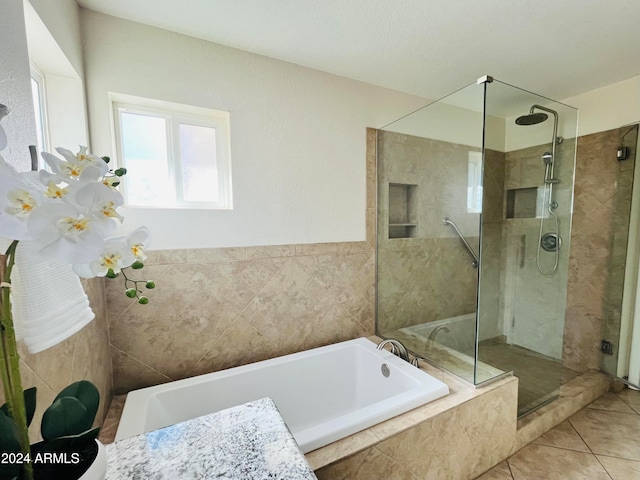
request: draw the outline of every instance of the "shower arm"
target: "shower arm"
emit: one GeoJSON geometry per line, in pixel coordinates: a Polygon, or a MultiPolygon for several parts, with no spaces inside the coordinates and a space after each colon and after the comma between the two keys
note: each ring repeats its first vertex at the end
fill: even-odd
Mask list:
{"type": "MultiPolygon", "coordinates": [[[[552,141],[551,162],[549,170],[549,178],[545,178],[545,182],[554,178],[554,171],[556,156],[557,133],[558,123],[558,113],[551,109],[535,104],[530,109],[530,114],[533,113],[534,109],[541,110],[548,113],[552,114],[554,118],[553,134],[552,141]]],[[[549,183],[550,190],[549,201],[549,205],[548,207],[551,211],[554,200],[553,199],[553,184],[549,183]]]]}
{"type": "Polygon", "coordinates": [[[472,265],[474,269],[478,267],[479,263],[479,259],[474,251],[465,237],[454,222],[447,217],[443,217],[443,224],[451,226],[454,230],[460,239],[461,239],[469,253],[473,259],[472,265]]]}

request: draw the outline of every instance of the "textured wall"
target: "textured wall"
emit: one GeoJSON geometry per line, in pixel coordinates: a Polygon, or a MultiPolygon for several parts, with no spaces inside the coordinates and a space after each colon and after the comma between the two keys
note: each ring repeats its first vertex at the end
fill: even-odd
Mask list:
{"type": "Polygon", "coordinates": [[[19,170],[30,170],[30,160],[28,145],[36,143],[36,135],[30,83],[30,71],[22,0],[5,0],[2,5],[2,13],[0,17],[0,43],[3,47],[0,57],[0,103],[8,106],[12,112],[2,120],[2,125],[7,134],[8,142],[7,148],[1,153],[5,160],[19,170]]]}
{"type": "Polygon", "coordinates": [[[149,294],[150,303],[143,307],[124,296],[119,282],[109,282],[106,287],[110,316],[111,355],[113,360],[115,391],[121,392],[253,362],[373,333],[374,265],[373,248],[366,242],[162,251],[152,252],[143,272],[156,281],[157,288],[149,294]]]}
{"type": "MultiPolygon", "coordinates": [[[[503,330],[510,342],[558,359],[562,357],[563,334],[570,249],[566,241],[560,251],[559,263],[557,271],[550,275],[542,275],[537,267],[537,255],[540,227],[540,218],[510,218],[504,220],[503,245],[504,290],[503,295],[503,330]]],[[[546,144],[505,153],[505,190],[539,187],[543,186],[544,172],[543,154],[551,148],[546,144]]],[[[571,190],[574,165],[575,140],[567,139],[557,147],[555,177],[561,181],[554,186],[554,199],[559,205],[555,211],[559,221],[560,238],[569,239],[571,223],[571,190]]],[[[540,264],[545,271],[552,271],[555,259],[554,253],[541,251],[540,264]]],[[[555,227],[553,221],[546,212],[543,232],[551,232],[555,227]]]]}
{"type": "Polygon", "coordinates": [[[564,334],[563,364],[577,371],[599,368],[601,356],[599,348],[603,333],[606,290],[609,272],[615,201],[619,169],[626,168],[625,164],[616,161],[616,153],[620,140],[620,130],[615,129],[578,138],[575,184],[575,194],[566,318],[564,334]]]}
{"type": "Polygon", "coordinates": [[[82,18],[85,47],[86,84],[93,150],[107,156],[112,147],[108,91],[228,111],[231,119],[231,148],[234,210],[161,209],[130,209],[123,214],[134,224],[147,224],[155,234],[155,249],[225,247],[357,241],[365,239],[365,154],[364,131],[366,126],[382,125],[426,103],[424,99],[183,35],[89,11],[83,9],[82,18]]]}
{"type": "Polygon", "coordinates": [[[477,253],[478,246],[479,214],[467,212],[467,184],[469,152],[478,150],[468,146],[380,130],[378,138],[378,200],[379,204],[378,235],[378,331],[382,333],[408,326],[460,315],[475,311],[476,301],[477,270],[472,268],[470,256],[460,240],[449,226],[442,224],[445,215],[456,222],[477,253]],[[389,238],[390,206],[389,183],[415,184],[413,196],[414,221],[418,225],[411,230],[412,238],[389,238]]]}

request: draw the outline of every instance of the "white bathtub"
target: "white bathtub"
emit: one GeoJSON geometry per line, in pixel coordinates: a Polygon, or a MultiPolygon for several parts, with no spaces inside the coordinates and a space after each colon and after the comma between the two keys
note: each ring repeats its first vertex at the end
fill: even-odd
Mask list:
{"type": "Polygon", "coordinates": [[[213,373],[134,391],[128,395],[116,436],[117,440],[137,435],[263,397],[269,397],[273,399],[302,451],[306,453],[448,394],[447,385],[386,351],[376,350],[376,344],[365,338],[352,340],[213,373]],[[390,374],[386,378],[381,371],[383,363],[388,366],[390,374]]]}

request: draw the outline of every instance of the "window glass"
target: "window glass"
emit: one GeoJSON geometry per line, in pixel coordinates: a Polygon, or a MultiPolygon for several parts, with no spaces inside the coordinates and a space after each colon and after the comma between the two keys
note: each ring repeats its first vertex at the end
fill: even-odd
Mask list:
{"type": "Polygon", "coordinates": [[[120,112],[122,151],[124,163],[129,173],[126,178],[126,193],[129,204],[137,206],[169,206],[175,203],[175,191],[171,177],[167,153],[166,121],[164,118],[134,113],[120,112]]]}
{"type": "Polygon", "coordinates": [[[194,202],[219,202],[218,176],[216,153],[216,132],[215,128],[183,124],[179,124],[182,167],[182,179],[183,197],[185,201],[194,202]]]}

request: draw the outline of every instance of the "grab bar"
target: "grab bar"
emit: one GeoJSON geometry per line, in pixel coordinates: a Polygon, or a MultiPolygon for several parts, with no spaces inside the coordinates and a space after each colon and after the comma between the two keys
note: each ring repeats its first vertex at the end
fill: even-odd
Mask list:
{"type": "Polygon", "coordinates": [[[478,269],[479,261],[478,257],[472,248],[467,240],[454,222],[447,217],[443,217],[443,224],[451,226],[462,241],[467,249],[469,253],[473,258],[472,267],[478,269]]]}

